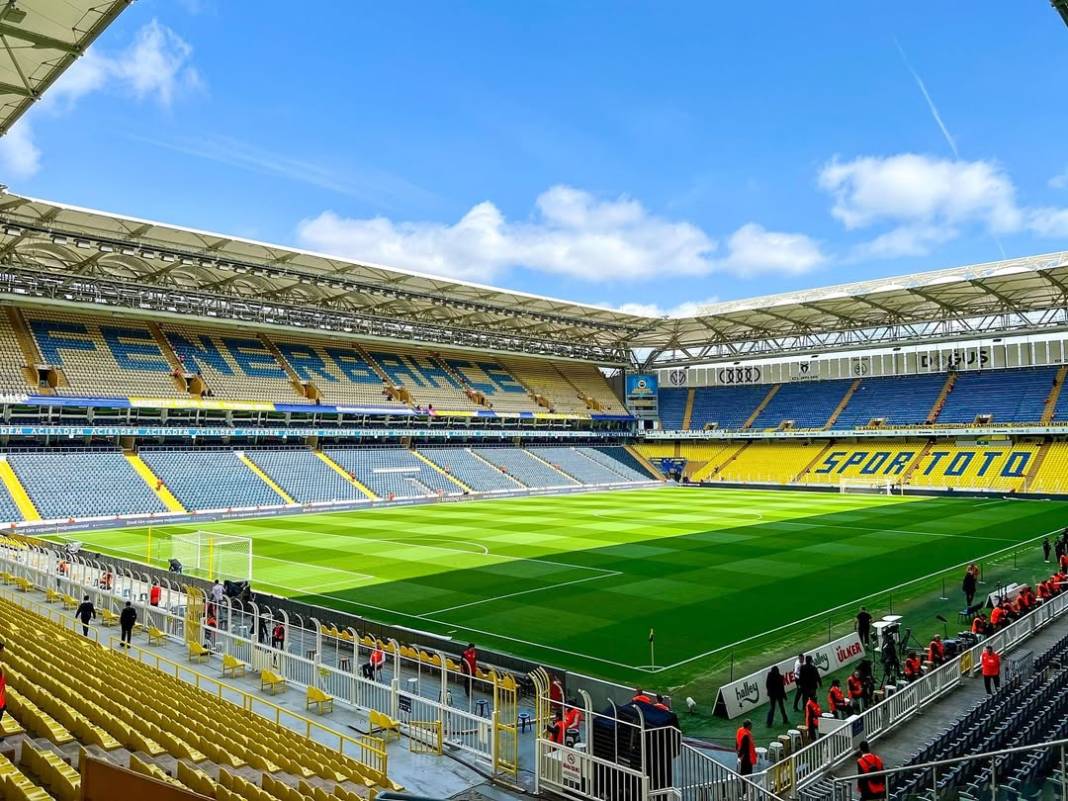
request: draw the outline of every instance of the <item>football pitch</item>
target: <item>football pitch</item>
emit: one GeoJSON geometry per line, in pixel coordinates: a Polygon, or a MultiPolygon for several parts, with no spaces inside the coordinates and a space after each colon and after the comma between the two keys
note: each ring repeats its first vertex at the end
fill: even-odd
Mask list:
{"type": "MultiPolygon", "coordinates": [[[[792,637],[827,635],[829,610],[840,606],[838,625],[850,620],[861,598],[894,590],[898,605],[910,598],[907,582],[995,553],[1027,564],[1028,578],[1047,575],[1038,544],[1014,547],[1068,524],[1068,503],[1050,501],[897,497],[849,494],[663,487],[656,489],[444,503],[152,528],[153,541],[199,528],[253,539],[255,588],[380,621],[445,635],[552,665],[633,685],[679,686],[722,669],[724,655],[766,655],[792,637]],[[649,630],[655,630],[655,656],[650,655],[649,630]]],[[[91,550],[144,560],[146,529],[128,529],[72,534],[91,550]]],[[[946,573],[952,608],[959,608],[959,571],[946,573]]],[[[931,582],[915,585],[913,594],[941,594],[931,582]]],[[[888,611],[878,597],[867,603],[877,613],[888,611]]]]}

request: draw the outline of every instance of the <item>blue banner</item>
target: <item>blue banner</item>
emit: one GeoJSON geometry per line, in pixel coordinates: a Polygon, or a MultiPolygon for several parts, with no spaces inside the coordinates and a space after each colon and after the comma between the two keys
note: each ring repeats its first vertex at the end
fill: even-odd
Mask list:
{"type": "Polygon", "coordinates": [[[627,400],[639,400],[648,399],[656,396],[657,392],[657,376],[653,374],[633,374],[626,376],[626,394],[627,400]]]}

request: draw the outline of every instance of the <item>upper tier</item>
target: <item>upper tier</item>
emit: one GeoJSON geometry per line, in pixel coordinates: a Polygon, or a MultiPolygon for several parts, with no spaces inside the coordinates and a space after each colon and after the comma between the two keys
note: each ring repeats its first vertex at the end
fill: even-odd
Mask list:
{"type": "Polygon", "coordinates": [[[0,308],[0,392],[47,394],[87,397],[132,397],[162,399],[216,398],[220,400],[393,409],[419,408],[440,411],[554,412],[571,415],[626,414],[602,373],[595,365],[373,343],[311,333],[262,333],[218,325],[114,318],[63,310],[0,308]]]}
{"type": "Polygon", "coordinates": [[[837,429],[926,425],[1044,424],[1068,418],[1068,402],[1060,396],[1066,368],[1053,366],[881,377],[687,389],[661,388],[659,395],[662,425],[667,430],[716,430],[837,429]],[[684,425],[687,407],[690,411],[688,428],[684,425]]]}

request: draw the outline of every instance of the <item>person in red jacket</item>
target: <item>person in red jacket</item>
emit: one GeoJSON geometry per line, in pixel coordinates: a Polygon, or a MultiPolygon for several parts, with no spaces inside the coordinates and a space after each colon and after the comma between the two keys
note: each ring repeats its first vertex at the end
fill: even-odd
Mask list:
{"type": "Polygon", "coordinates": [[[747,718],[736,733],[736,751],[738,758],[740,775],[752,775],[757,759],[756,748],[752,732],[752,721],[747,718]]]}
{"type": "Polygon", "coordinates": [[[997,606],[992,610],[990,618],[991,627],[996,630],[1007,624],[1008,620],[1008,613],[1007,604],[1002,599],[997,606]]]}
{"type": "Polygon", "coordinates": [[[944,646],[941,639],[941,636],[936,634],[929,644],[928,651],[928,660],[936,667],[941,665],[945,660],[945,653],[944,646]]]}
{"type": "Polygon", "coordinates": [[[813,698],[809,698],[804,707],[804,718],[809,740],[809,742],[813,742],[819,737],[818,727],[822,711],[817,701],[813,698]]]}
{"type": "Polygon", "coordinates": [[[857,761],[857,787],[862,801],[872,801],[886,798],[886,781],[885,776],[875,776],[867,777],[867,774],[882,772],[885,768],[883,762],[877,755],[871,753],[869,744],[865,739],[859,746],[860,755],[857,761]]]}
{"type": "Polygon", "coordinates": [[[463,652],[461,656],[461,671],[466,677],[466,692],[469,697],[472,693],[473,681],[477,674],[477,651],[473,643],[469,643],[467,647],[463,652]]]}
{"type": "Polygon", "coordinates": [[[996,691],[1000,688],[1000,656],[994,651],[993,647],[988,645],[985,649],[981,657],[981,671],[984,681],[984,685],[987,695],[993,694],[991,687],[996,691]]]}
{"type": "Polygon", "coordinates": [[[841,683],[839,679],[835,678],[832,683],[828,693],[828,701],[829,711],[837,717],[844,719],[852,712],[852,707],[846,699],[845,695],[841,687],[841,683]]]}
{"type": "Polygon", "coordinates": [[[853,707],[853,711],[858,713],[862,710],[863,704],[863,682],[857,670],[847,677],[847,689],[849,701],[853,707]]]}
{"type": "Polygon", "coordinates": [[[156,579],[154,579],[150,588],[149,599],[151,607],[152,606],[158,607],[160,605],[161,595],[161,587],[156,579]]]}
{"type": "Polygon", "coordinates": [[[912,650],[909,654],[904,663],[903,673],[905,680],[911,683],[919,678],[922,673],[922,664],[920,659],[916,653],[912,650]]]}
{"type": "Polygon", "coordinates": [[[979,637],[983,637],[987,635],[989,631],[989,624],[985,616],[982,611],[979,611],[973,620],[971,628],[972,633],[979,637]]]}

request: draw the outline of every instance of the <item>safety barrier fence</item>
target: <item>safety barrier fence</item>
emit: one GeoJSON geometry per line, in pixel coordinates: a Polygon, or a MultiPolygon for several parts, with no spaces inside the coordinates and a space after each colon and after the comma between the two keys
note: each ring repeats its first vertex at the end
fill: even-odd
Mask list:
{"type": "MultiPolygon", "coordinates": [[[[231,655],[254,671],[271,670],[296,687],[315,687],[359,711],[381,713],[396,721],[404,733],[429,723],[440,724],[445,746],[494,771],[502,767],[495,730],[516,725],[517,708],[512,703],[507,720],[494,707],[495,691],[505,681],[515,695],[514,680],[493,674],[470,678],[471,692],[467,692],[468,678],[449,668],[449,657],[439,653],[408,657],[397,642],[362,641],[357,632],[349,630],[349,639],[325,635],[319,620],[291,617],[283,611],[227,597],[215,605],[216,626],[206,625],[201,618],[193,624],[185,618],[190,599],[206,608],[210,604],[199,589],[173,581],[161,580],[159,605],[150,604],[150,579],[83,556],[66,555],[50,549],[27,548],[0,548],[0,573],[40,590],[54,593],[55,605],[35,604],[41,614],[80,632],[80,624],[74,617],[74,605],[88,594],[103,624],[113,621],[128,600],[137,611],[140,631],[157,631],[171,641],[204,643],[216,656],[231,655]],[[362,675],[373,649],[382,645],[385,662],[371,677],[362,675]],[[276,625],[281,625],[286,638],[274,648],[270,641],[276,625]]],[[[94,623],[89,634],[98,640],[100,631],[94,623]]],[[[506,766],[506,772],[514,775],[519,766],[506,766]]],[[[258,703],[269,703],[250,695],[258,703]]]]}
{"type": "Polygon", "coordinates": [[[775,793],[786,796],[794,796],[807,785],[825,775],[826,771],[855,754],[857,738],[875,740],[915,714],[973,674],[979,666],[981,653],[989,645],[1000,654],[1005,653],[1068,610],[1068,594],[1061,594],[965,651],[935,670],[869,708],[834,731],[766,768],[766,786],[775,793]]]}

